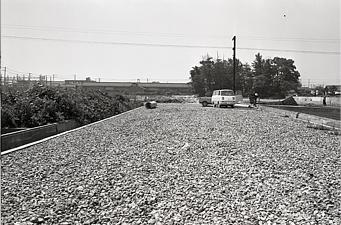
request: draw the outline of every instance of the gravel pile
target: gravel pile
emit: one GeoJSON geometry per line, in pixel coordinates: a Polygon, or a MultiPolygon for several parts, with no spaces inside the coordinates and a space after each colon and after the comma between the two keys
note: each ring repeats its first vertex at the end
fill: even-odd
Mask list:
{"type": "Polygon", "coordinates": [[[158,108],[150,110],[143,107],[123,115],[56,138],[26,149],[2,157],[1,224],[27,225],[32,224],[179,224],[341,224],[341,169],[339,136],[324,131],[307,128],[304,123],[261,110],[230,108],[204,108],[197,104],[158,104],[158,108]]]}

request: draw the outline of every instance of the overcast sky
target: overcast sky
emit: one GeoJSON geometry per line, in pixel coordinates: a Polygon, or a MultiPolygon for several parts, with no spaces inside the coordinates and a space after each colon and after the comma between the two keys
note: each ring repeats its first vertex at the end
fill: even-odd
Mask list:
{"type": "Polygon", "coordinates": [[[258,51],[264,58],[283,57],[293,59],[302,79],[304,85],[316,83],[325,84],[340,83],[340,0],[186,0],[39,0],[1,0],[1,48],[2,65],[9,68],[9,73],[15,74],[15,71],[47,75],[56,74],[56,80],[73,79],[75,73],[78,80],[89,76],[106,81],[139,81],[189,82],[189,72],[207,53],[215,58],[218,57],[232,58],[232,36],[237,35],[237,56],[242,62],[251,64],[258,51]]]}

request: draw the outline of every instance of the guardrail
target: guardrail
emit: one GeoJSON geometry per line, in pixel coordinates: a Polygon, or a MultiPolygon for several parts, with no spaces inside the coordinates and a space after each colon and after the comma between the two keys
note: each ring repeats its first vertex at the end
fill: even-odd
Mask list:
{"type": "Polygon", "coordinates": [[[68,121],[66,121],[59,123],[48,124],[46,125],[27,129],[1,135],[1,152],[10,149],[36,141],[40,140],[47,137],[73,129],[80,126],[76,121],[72,120],[68,121]]]}

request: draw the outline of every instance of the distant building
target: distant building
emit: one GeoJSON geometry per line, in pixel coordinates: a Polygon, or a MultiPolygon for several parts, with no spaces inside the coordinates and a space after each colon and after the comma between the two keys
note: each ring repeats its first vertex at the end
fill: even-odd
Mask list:
{"type": "MultiPolygon", "coordinates": [[[[142,96],[165,95],[191,95],[193,94],[191,85],[186,83],[164,83],[154,82],[150,83],[136,82],[80,82],[75,84],[77,87],[82,88],[96,90],[100,90],[109,94],[110,95],[115,95],[119,94],[129,96],[134,96],[138,95],[142,96]]],[[[69,82],[65,81],[65,84],[70,84],[69,82]]]]}
{"type": "Polygon", "coordinates": [[[97,82],[90,79],[92,78],[88,77],[84,80],[74,80],[76,79],[72,80],[65,80],[65,85],[77,85],[86,83],[90,83],[97,82]]]}

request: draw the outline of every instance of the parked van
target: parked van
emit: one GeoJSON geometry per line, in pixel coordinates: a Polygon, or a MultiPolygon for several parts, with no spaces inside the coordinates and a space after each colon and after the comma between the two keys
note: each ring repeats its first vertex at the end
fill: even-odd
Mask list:
{"type": "Polygon", "coordinates": [[[213,91],[212,97],[211,100],[214,107],[229,106],[234,107],[235,104],[240,103],[243,99],[244,98],[240,95],[235,95],[233,91],[234,90],[227,89],[223,89],[221,90],[217,90],[213,91]]]}

